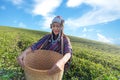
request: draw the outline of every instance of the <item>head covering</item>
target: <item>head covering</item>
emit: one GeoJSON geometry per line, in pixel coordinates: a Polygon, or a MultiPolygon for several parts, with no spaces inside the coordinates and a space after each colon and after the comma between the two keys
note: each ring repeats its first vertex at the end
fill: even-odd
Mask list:
{"type": "Polygon", "coordinates": [[[52,23],[56,22],[62,24],[64,23],[64,21],[61,16],[57,16],[53,18],[52,23]]]}
{"type": "MultiPolygon", "coordinates": [[[[61,27],[62,27],[61,30],[58,35],[60,37],[63,33],[64,22],[64,18],[63,20],[61,16],[57,16],[53,18],[52,23],[52,24],[50,24],[51,29],[52,27],[52,25],[53,23],[58,22],[56,23],[60,23],[61,27]]],[[[52,30],[52,34],[55,34],[53,32],[52,30]]]]}

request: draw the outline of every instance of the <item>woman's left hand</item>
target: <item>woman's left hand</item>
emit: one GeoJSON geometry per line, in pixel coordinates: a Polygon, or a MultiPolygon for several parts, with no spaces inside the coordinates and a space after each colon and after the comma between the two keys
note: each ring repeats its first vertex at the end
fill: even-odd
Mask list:
{"type": "Polygon", "coordinates": [[[61,71],[64,70],[64,65],[65,65],[63,61],[64,60],[59,60],[48,72],[49,75],[52,75],[53,74],[61,71]]]}

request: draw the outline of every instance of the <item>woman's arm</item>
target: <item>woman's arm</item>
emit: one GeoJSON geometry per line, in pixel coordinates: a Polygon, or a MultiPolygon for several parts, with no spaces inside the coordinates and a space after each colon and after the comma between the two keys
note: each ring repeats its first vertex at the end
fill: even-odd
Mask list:
{"type": "Polygon", "coordinates": [[[71,55],[71,53],[67,53],[63,56],[64,57],[60,59],[48,72],[49,75],[50,73],[50,75],[60,71],[63,70],[64,70],[64,66],[69,59],[70,59],[71,55]]]}
{"type": "Polygon", "coordinates": [[[67,63],[71,56],[71,53],[66,53],[63,57],[63,58],[59,60],[64,64],[66,64],[66,61],[67,63]]]}

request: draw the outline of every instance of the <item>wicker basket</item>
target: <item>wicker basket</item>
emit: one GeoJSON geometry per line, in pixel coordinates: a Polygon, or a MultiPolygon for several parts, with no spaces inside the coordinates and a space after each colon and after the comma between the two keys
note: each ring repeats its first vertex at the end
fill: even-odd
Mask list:
{"type": "Polygon", "coordinates": [[[25,61],[25,66],[24,70],[25,72],[26,80],[62,80],[63,71],[60,71],[52,75],[48,75],[47,71],[52,68],[52,67],[57,61],[63,57],[62,55],[56,52],[47,50],[37,50],[35,51],[30,53],[26,56],[25,61]]]}

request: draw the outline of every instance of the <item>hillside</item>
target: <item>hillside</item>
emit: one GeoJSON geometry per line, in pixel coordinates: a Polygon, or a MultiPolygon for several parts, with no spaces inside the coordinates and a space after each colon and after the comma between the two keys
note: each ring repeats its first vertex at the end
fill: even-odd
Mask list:
{"type": "MultiPolygon", "coordinates": [[[[73,56],[71,65],[70,69],[66,72],[63,78],[63,80],[119,80],[120,78],[120,46],[113,45],[111,44],[107,44],[99,42],[81,38],[76,37],[72,36],[69,36],[72,44],[73,50],[73,56]]],[[[0,67],[0,80],[23,80],[24,76],[23,71],[19,65],[17,64],[16,59],[19,54],[29,46],[36,42],[37,41],[43,36],[49,32],[47,32],[31,30],[16,28],[1,26],[0,27],[0,67]]]]}

